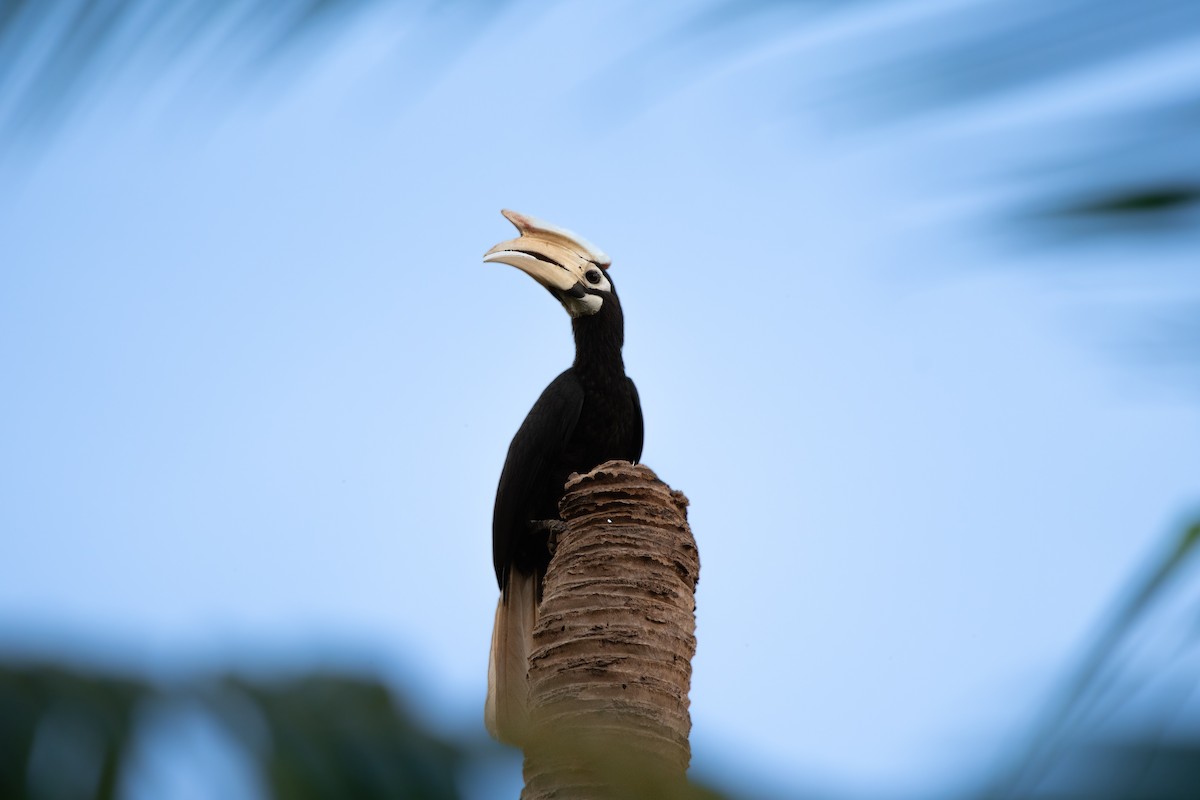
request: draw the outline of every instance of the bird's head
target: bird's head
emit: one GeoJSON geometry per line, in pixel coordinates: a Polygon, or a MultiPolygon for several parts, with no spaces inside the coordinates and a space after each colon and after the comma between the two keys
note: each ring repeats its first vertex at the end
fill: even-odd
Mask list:
{"type": "Polygon", "coordinates": [[[502,214],[516,227],[520,234],[518,238],[499,243],[484,254],[484,261],[506,263],[526,272],[558,299],[573,319],[593,315],[599,312],[608,300],[612,306],[616,304],[615,292],[607,272],[612,260],[598,248],[570,231],[510,210],[503,210],[502,214]]]}

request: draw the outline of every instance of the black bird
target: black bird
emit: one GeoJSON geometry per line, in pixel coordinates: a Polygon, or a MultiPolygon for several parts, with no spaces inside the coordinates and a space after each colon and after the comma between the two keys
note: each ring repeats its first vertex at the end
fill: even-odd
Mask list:
{"type": "Polygon", "coordinates": [[[571,317],[576,349],[574,363],[547,386],[533,406],[511,442],[497,491],[493,522],[493,560],[501,595],[497,608],[492,639],[485,720],[489,731],[499,740],[516,742],[526,721],[528,660],[543,578],[550,559],[546,521],[558,520],[558,505],[570,473],[587,471],[610,459],[639,461],[643,443],[643,418],[636,386],[625,374],[622,356],[623,313],[608,271],[611,261],[602,251],[571,232],[506,209],[501,213],[515,225],[521,236],[498,244],[486,253],[483,261],[507,263],[526,272],[558,299],[571,317]]]}

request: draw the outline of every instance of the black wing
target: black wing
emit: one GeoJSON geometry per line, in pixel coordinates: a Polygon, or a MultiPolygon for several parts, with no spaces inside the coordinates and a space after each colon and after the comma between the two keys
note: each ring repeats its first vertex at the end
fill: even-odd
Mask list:
{"type": "Polygon", "coordinates": [[[502,590],[526,529],[531,509],[545,492],[547,483],[554,480],[554,470],[578,422],[584,402],[584,391],[571,368],[558,376],[543,392],[531,409],[511,442],[498,486],[493,519],[493,557],[497,580],[502,590]]]}
{"type": "Polygon", "coordinates": [[[636,463],[640,462],[643,449],[644,439],[644,427],[643,418],[639,395],[636,387],[632,379],[627,378],[633,403],[634,413],[634,423],[633,432],[631,438],[634,444],[632,461],[636,463]]]}

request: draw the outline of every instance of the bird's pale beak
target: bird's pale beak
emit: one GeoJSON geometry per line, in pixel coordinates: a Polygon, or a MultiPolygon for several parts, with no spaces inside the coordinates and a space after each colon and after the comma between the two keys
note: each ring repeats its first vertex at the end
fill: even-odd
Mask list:
{"type": "Polygon", "coordinates": [[[504,209],[501,213],[514,225],[521,234],[518,238],[499,243],[484,255],[484,261],[504,263],[522,270],[556,294],[582,297],[586,270],[592,267],[607,267],[611,262],[607,255],[574,233],[534,218],[504,209]]]}

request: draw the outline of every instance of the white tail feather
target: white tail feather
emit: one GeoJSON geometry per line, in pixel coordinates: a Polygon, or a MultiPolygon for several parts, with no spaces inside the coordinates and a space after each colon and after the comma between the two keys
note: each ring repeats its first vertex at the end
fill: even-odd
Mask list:
{"type": "Polygon", "coordinates": [[[508,574],[508,592],[497,603],[489,660],[487,699],[485,705],[485,724],[490,734],[499,741],[519,745],[521,732],[527,727],[528,705],[528,673],[534,625],[537,617],[538,576],[531,574],[525,575],[511,569],[508,574]]]}

